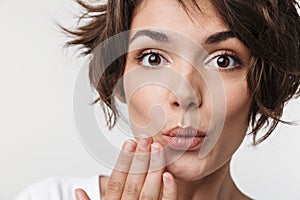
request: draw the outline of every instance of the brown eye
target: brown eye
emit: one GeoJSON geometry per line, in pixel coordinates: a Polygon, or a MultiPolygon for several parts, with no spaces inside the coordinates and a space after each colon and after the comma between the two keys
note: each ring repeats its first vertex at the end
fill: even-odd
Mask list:
{"type": "Polygon", "coordinates": [[[228,55],[224,53],[221,54],[216,56],[213,54],[207,58],[204,62],[206,67],[213,68],[217,69],[224,70],[235,68],[237,68],[241,66],[242,65],[242,61],[237,56],[233,55],[228,55]]]}
{"type": "Polygon", "coordinates": [[[151,65],[159,65],[161,63],[161,59],[159,55],[157,54],[154,54],[150,55],[148,59],[148,63],[151,65]]]}
{"type": "Polygon", "coordinates": [[[217,60],[217,63],[219,67],[223,68],[227,68],[230,63],[230,61],[228,57],[229,56],[219,56],[217,60]]]}
{"type": "Polygon", "coordinates": [[[168,64],[167,60],[161,55],[159,53],[155,53],[151,52],[150,53],[146,53],[138,58],[138,59],[141,63],[143,66],[153,68],[160,67],[160,66],[168,64]]]}

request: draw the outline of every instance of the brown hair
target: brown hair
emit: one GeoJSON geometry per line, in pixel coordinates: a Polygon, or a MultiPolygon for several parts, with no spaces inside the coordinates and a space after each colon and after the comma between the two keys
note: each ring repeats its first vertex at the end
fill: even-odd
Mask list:
{"type": "MultiPolygon", "coordinates": [[[[296,8],[300,6],[294,0],[210,0],[218,11],[220,16],[229,27],[236,37],[240,39],[251,52],[251,64],[248,72],[247,79],[249,90],[251,95],[252,103],[251,109],[249,115],[249,123],[253,130],[249,133],[253,135],[253,144],[258,144],[267,138],[273,131],[279,122],[291,124],[280,119],[282,115],[285,103],[293,97],[300,95],[299,86],[299,79],[300,67],[299,63],[300,51],[300,18],[296,8]],[[268,127],[265,134],[257,140],[258,130],[268,127]]],[[[108,127],[112,128],[115,124],[119,116],[112,93],[117,83],[123,74],[126,60],[126,55],[122,55],[107,67],[103,64],[110,51],[109,45],[99,50],[95,50],[98,45],[116,34],[129,30],[132,19],[137,8],[140,4],[142,0],[108,0],[107,3],[99,5],[92,5],[85,3],[81,0],[76,0],[87,12],[79,19],[88,18],[89,20],[86,24],[79,26],[75,31],[64,28],[62,29],[74,37],[66,46],[78,46],[83,50],[82,55],[92,54],[93,57],[90,63],[89,74],[91,85],[97,90],[99,97],[93,103],[100,102],[106,114],[108,127]],[[94,60],[100,58],[100,63],[94,60]]],[[[126,52],[127,48],[128,38],[123,41],[118,41],[118,49],[113,48],[115,51],[126,52]]],[[[188,11],[183,0],[176,0],[188,11]]],[[[192,0],[195,6],[199,7],[195,0],[192,0]]]]}

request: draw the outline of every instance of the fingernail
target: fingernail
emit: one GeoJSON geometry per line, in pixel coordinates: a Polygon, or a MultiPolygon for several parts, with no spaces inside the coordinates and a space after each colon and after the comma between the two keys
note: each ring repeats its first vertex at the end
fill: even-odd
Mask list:
{"type": "Polygon", "coordinates": [[[79,190],[76,189],[75,192],[76,200],[82,200],[79,190]]]}
{"type": "Polygon", "coordinates": [[[154,159],[158,159],[160,157],[161,151],[160,147],[155,143],[152,143],[151,146],[151,158],[154,159]]]}
{"type": "Polygon", "coordinates": [[[135,148],[134,142],[131,140],[127,140],[124,145],[124,150],[127,152],[133,152],[135,148]]]}
{"type": "Polygon", "coordinates": [[[163,173],[163,182],[165,187],[169,188],[171,185],[171,183],[168,173],[163,173]]]}
{"type": "Polygon", "coordinates": [[[139,147],[142,149],[147,149],[149,144],[149,139],[146,137],[141,137],[140,139],[139,137],[138,144],[139,142],[139,147]]]}

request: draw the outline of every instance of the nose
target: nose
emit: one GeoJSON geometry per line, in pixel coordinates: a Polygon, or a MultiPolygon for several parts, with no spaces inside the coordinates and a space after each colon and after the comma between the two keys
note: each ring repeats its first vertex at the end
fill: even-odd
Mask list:
{"type": "Polygon", "coordinates": [[[189,92],[187,91],[191,89],[185,89],[182,87],[183,88],[178,88],[178,90],[169,93],[169,103],[171,107],[175,109],[178,108],[186,110],[196,109],[200,107],[201,105],[201,101],[197,94],[194,93],[196,92],[189,92]]]}
{"type": "Polygon", "coordinates": [[[184,65],[176,70],[179,75],[180,78],[173,82],[174,83],[172,89],[169,94],[169,102],[170,106],[174,109],[178,109],[178,108],[186,110],[196,109],[200,108],[202,102],[201,101],[201,96],[200,87],[201,77],[199,77],[197,70],[196,70],[191,66],[184,65]]]}

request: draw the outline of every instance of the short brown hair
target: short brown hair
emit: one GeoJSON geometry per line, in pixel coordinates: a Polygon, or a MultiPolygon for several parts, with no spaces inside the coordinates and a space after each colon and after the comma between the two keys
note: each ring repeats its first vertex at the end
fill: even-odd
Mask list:
{"type": "MultiPolygon", "coordinates": [[[[253,144],[258,144],[267,138],[280,122],[291,124],[280,119],[282,115],[285,103],[293,97],[299,96],[299,78],[300,68],[299,64],[300,50],[300,18],[297,12],[298,3],[294,0],[211,0],[220,16],[229,27],[236,37],[240,39],[243,43],[251,52],[251,62],[247,76],[247,80],[252,102],[249,117],[249,124],[252,128],[250,134],[253,134],[253,144]],[[256,138],[258,131],[265,127],[269,127],[266,132],[260,139],[256,138]]],[[[107,3],[99,5],[91,5],[80,0],[76,1],[87,11],[80,19],[85,18],[89,19],[88,23],[80,26],[75,30],[63,29],[74,38],[71,41],[67,42],[67,46],[78,46],[83,50],[82,55],[92,54],[93,58],[91,61],[89,71],[90,83],[97,90],[99,97],[93,103],[100,102],[106,114],[107,123],[110,129],[114,126],[119,116],[112,93],[116,84],[123,75],[126,59],[126,55],[123,55],[113,62],[107,67],[92,61],[96,58],[105,60],[109,50],[93,51],[100,43],[121,32],[129,30],[131,22],[135,12],[142,1],[140,0],[108,0],[107,3]]],[[[119,52],[127,52],[128,39],[118,44],[119,52]]],[[[185,9],[188,13],[184,0],[177,0],[185,9]]],[[[199,9],[196,0],[192,0],[195,6],[199,9]]]]}

